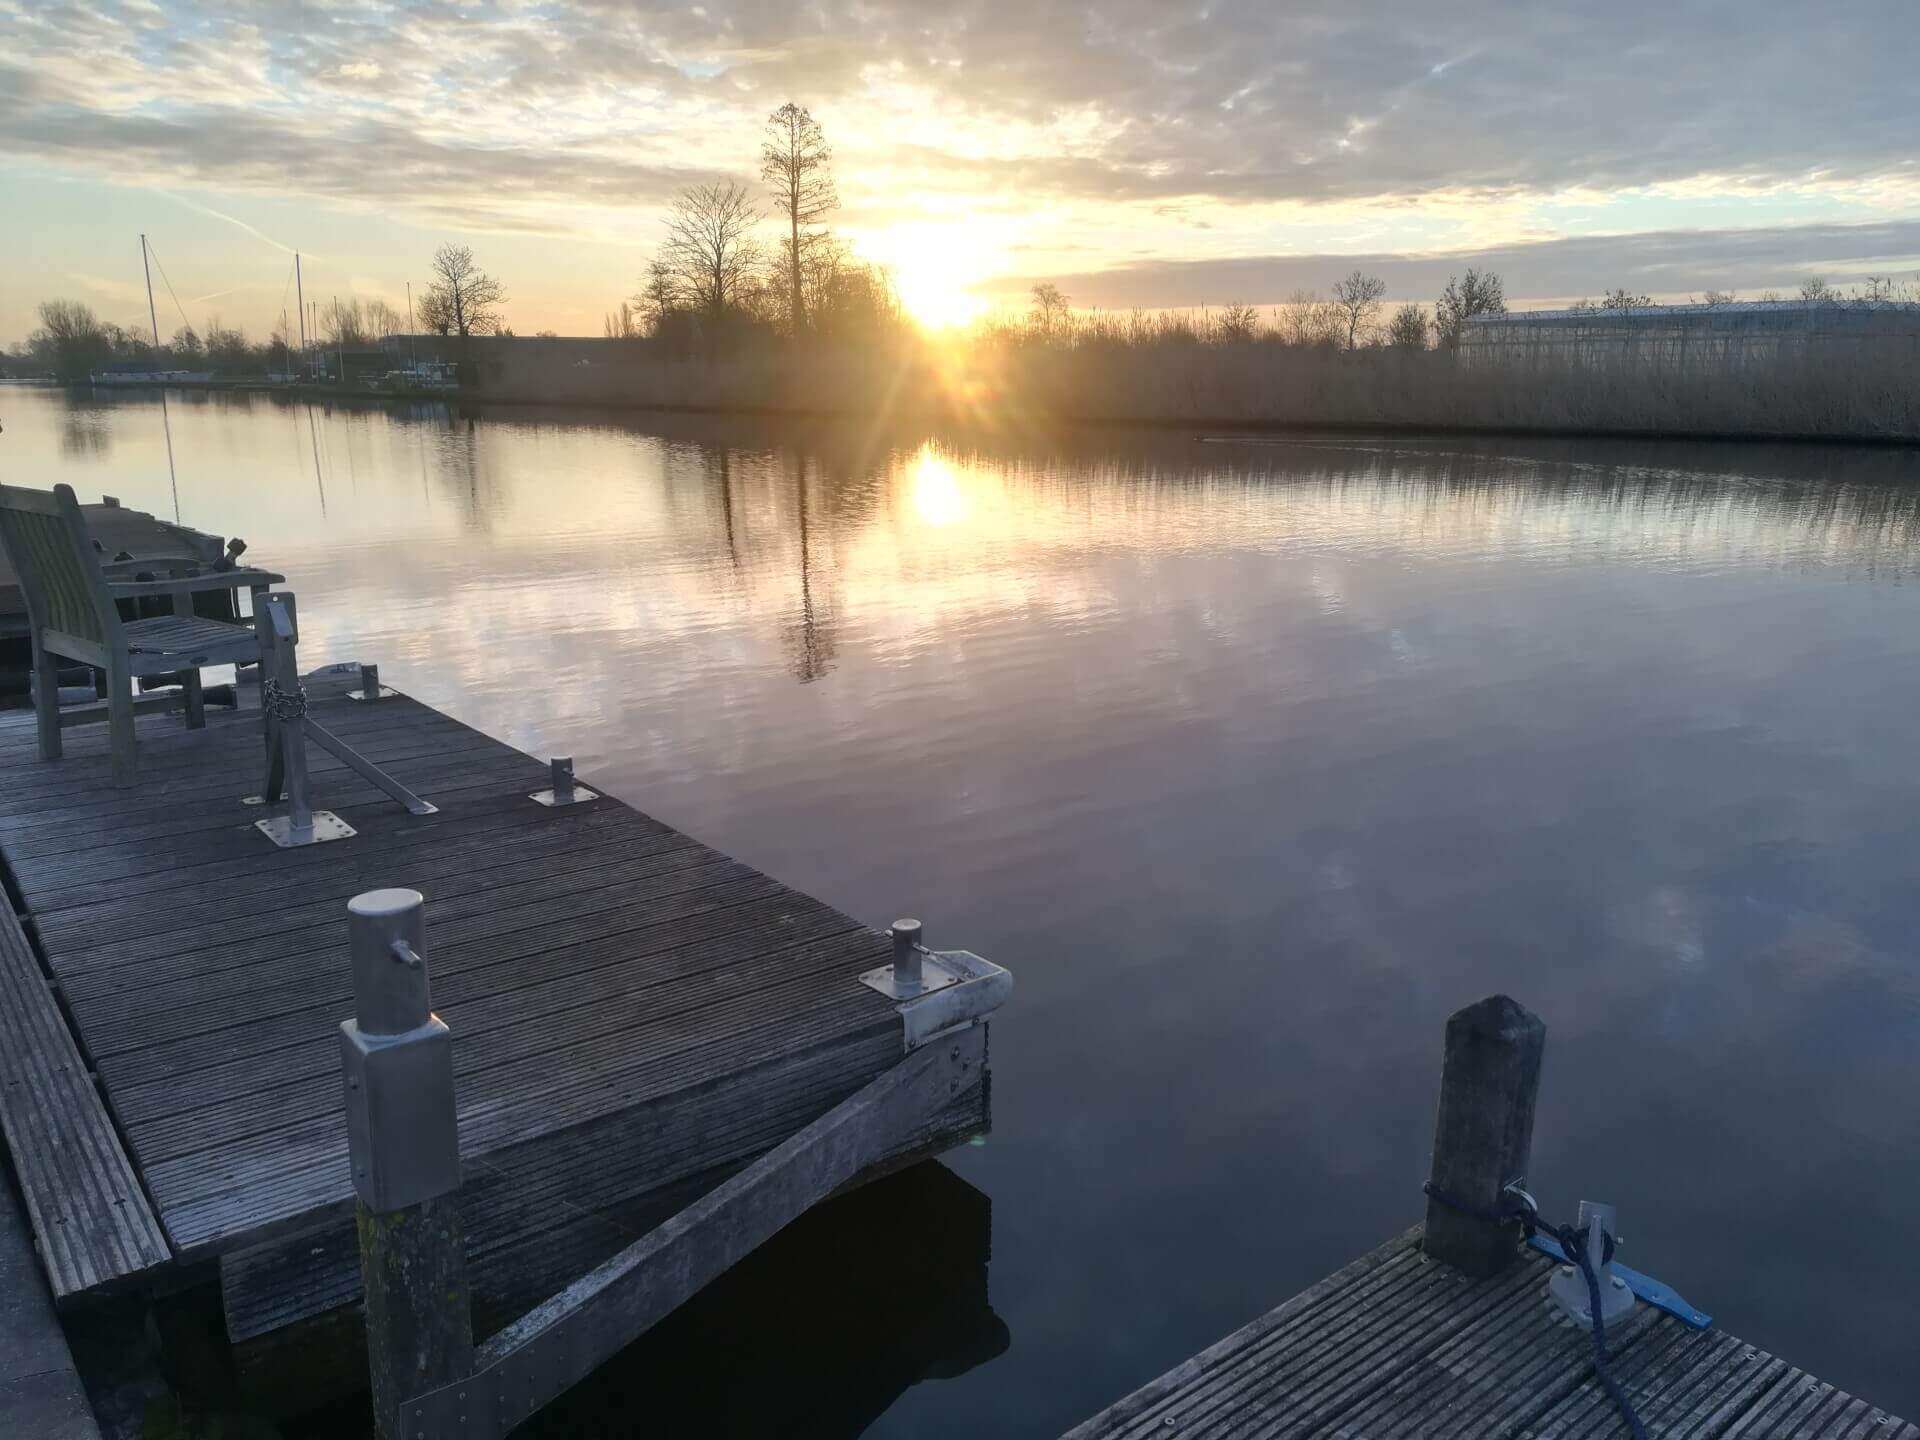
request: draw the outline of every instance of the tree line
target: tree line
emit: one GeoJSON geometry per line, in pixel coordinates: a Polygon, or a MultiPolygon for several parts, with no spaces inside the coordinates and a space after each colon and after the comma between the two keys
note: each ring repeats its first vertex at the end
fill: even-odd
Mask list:
{"type": "Polygon", "coordinates": [[[1273,343],[1288,347],[1339,350],[1385,347],[1403,349],[1454,348],[1473,317],[1507,314],[1503,281],[1497,273],[1469,267],[1462,276],[1450,277],[1430,314],[1420,305],[1405,303],[1383,318],[1387,285],[1381,278],[1356,269],[1332,286],[1327,296],[1300,289],[1264,315],[1261,309],[1243,302],[1193,313],[1126,314],[1074,311],[1069,298],[1051,281],[1032,286],[1028,310],[1021,320],[990,325],[990,336],[1004,343],[1143,343],[1182,340],[1216,344],[1273,343]]]}
{"type": "MultiPolygon", "coordinates": [[[[184,320],[168,339],[158,341],[149,322],[124,325],[99,317],[89,305],[73,299],[55,299],[38,306],[39,327],[0,357],[0,368],[22,374],[53,374],[65,380],[83,380],[92,373],[115,367],[140,370],[202,372],[239,377],[295,374],[301,367],[302,324],[299,315],[281,314],[264,341],[252,341],[241,327],[225,325],[218,315],[210,317],[203,330],[184,320]]],[[[432,258],[428,281],[419,298],[413,323],[423,332],[449,336],[512,334],[504,321],[505,287],[479,267],[469,246],[442,245],[432,258]]],[[[407,312],[380,296],[313,302],[304,335],[308,347],[327,351],[366,350],[409,329],[407,312]]]]}

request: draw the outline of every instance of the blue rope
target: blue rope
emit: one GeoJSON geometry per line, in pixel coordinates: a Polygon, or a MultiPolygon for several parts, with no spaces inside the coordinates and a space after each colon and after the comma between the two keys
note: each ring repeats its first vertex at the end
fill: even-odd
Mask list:
{"type": "MultiPolygon", "coordinates": [[[[1427,1196],[1450,1209],[1492,1223],[1520,1222],[1529,1239],[1536,1233],[1545,1233],[1558,1242],[1565,1255],[1579,1267],[1588,1288],[1595,1375],[1630,1429],[1633,1440],[1648,1440],[1648,1433],[1626,1393],[1611,1374],[1605,1340],[1605,1326],[1599,1281],[1587,1251],[1587,1230],[1570,1225],[1556,1226],[1540,1217],[1536,1208],[1503,1194],[1504,1208],[1492,1211],[1466,1202],[1428,1182],[1422,1187],[1427,1196]]],[[[1611,1261],[1615,1248],[1615,1237],[1602,1230],[1603,1263],[1611,1261]]]]}

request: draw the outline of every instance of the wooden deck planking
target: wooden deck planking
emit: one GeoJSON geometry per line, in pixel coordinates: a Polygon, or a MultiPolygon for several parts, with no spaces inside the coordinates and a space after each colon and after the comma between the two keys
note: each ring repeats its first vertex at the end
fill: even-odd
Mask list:
{"type": "MultiPolygon", "coordinates": [[[[104,734],[74,729],[62,764],[39,767],[29,726],[0,719],[0,761],[20,783],[0,793],[0,840],[62,992],[174,1248],[183,1259],[242,1252],[279,1261],[254,1265],[284,1289],[288,1266],[313,1271],[313,1298],[235,1305],[234,1318],[318,1314],[358,1279],[320,1276],[325,1241],[291,1247],[281,1236],[334,1235],[351,1206],[335,1030],[352,1005],[345,951],[344,900],[363,889],[408,884],[426,893],[435,1007],[453,1028],[463,1151],[482,1213],[492,1189],[517,1198],[483,1226],[484,1246],[517,1244],[502,1216],[536,1198],[610,1206],[764,1150],[850,1094],[900,1054],[899,1016],[855,977],[890,956],[886,937],[613,800],[549,809],[525,798],[546,783],[545,766],[402,696],[371,707],[344,700],[345,676],[310,683],[314,717],[439,806],[441,814],[414,818],[315,747],[314,804],[340,813],[361,833],[349,842],[279,852],[252,828],[261,811],[237,803],[257,783],[264,752],[257,712],[212,712],[207,730],[187,733],[174,715],[141,719],[141,787],[117,793],[107,784],[104,734]],[[512,1183],[485,1178],[503,1155],[516,1167],[512,1183]]],[[[985,1094],[957,1099],[947,1123],[955,1138],[984,1122],[985,1094]]]]}
{"type": "MultiPolygon", "coordinates": [[[[1480,1282],[1421,1254],[1416,1226],[1068,1432],[1066,1440],[1143,1440],[1150,1435],[1240,1440],[1317,1437],[1327,1440],[1482,1440],[1613,1440],[1627,1429],[1592,1370],[1590,1335],[1553,1318],[1544,1292],[1552,1264],[1532,1250],[1499,1277],[1480,1282]]],[[[1920,1429],[1818,1381],[1723,1332],[1694,1330],[1644,1304],[1608,1334],[1614,1376],[1632,1399],[1650,1434],[1669,1440],[1867,1440],[1920,1440],[1920,1429]]]]}
{"type": "Polygon", "coordinates": [[[55,1301],[137,1278],[171,1259],[170,1251],[92,1079],[10,904],[0,895],[0,1130],[5,1137],[55,1301]]]}

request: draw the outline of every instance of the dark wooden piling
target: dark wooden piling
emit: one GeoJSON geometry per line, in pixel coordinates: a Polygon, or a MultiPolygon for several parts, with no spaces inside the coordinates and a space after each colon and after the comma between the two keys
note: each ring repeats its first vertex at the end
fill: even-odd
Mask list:
{"type": "MultiPolygon", "coordinates": [[[[1501,1208],[1504,1187],[1526,1180],[1545,1037],[1545,1023],[1511,998],[1496,995],[1464,1008],[1448,1018],[1430,1181],[1432,1189],[1470,1209],[1492,1213],[1501,1208]]],[[[1493,1277],[1514,1261],[1522,1235],[1518,1221],[1494,1221],[1430,1196],[1422,1244],[1424,1252],[1477,1278],[1493,1277]]]]}
{"type": "Polygon", "coordinates": [[[411,1397],[472,1372],[474,1351],[470,1294],[458,1192],[460,1175],[450,1031],[431,1011],[423,935],[422,898],[416,891],[392,889],[363,893],[348,904],[356,1015],[340,1027],[373,1409],[379,1440],[400,1440],[400,1405],[411,1397]]]}

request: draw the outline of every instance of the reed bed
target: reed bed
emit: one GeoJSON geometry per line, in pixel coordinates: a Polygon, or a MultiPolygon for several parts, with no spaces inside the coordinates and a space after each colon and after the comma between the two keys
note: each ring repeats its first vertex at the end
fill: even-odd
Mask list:
{"type": "Polygon", "coordinates": [[[542,355],[543,342],[513,341],[507,359],[481,365],[484,393],[497,398],[696,409],[834,414],[921,414],[993,424],[1076,422],[1264,428],[1332,427],[1577,432],[1684,436],[1920,440],[1920,338],[1796,336],[1737,352],[1690,356],[1637,350],[1548,352],[1543,356],[1289,344],[1270,333],[1224,340],[1177,316],[1082,319],[1044,335],[1025,327],[979,331],[957,339],[838,349],[770,346],[721,358],[675,358],[645,342],[544,342],[551,345],[604,344],[593,364],[542,355]]]}

